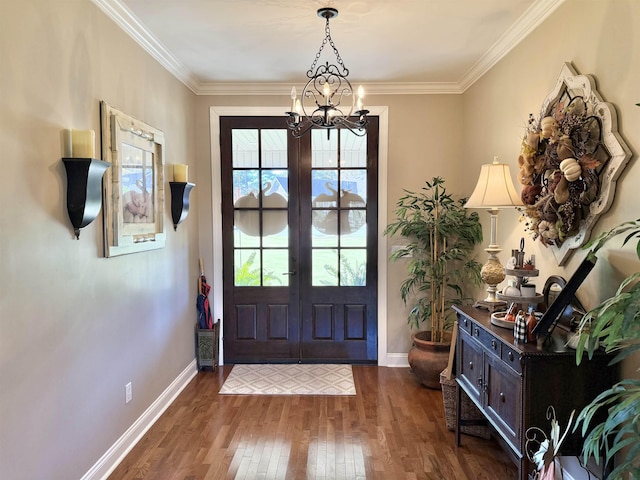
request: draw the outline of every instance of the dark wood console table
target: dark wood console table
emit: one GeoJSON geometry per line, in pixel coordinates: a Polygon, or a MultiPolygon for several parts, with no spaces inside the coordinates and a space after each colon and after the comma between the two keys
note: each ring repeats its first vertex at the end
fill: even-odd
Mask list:
{"type": "MultiPolygon", "coordinates": [[[[580,366],[576,366],[575,351],[564,346],[566,342],[566,332],[557,327],[548,343],[539,340],[537,344],[515,344],[512,330],[492,325],[489,312],[471,307],[454,307],[458,316],[458,331],[456,347],[456,380],[458,384],[458,410],[456,430],[456,444],[460,446],[460,426],[465,424],[465,419],[461,419],[460,398],[463,390],[478,407],[497,435],[497,439],[518,467],[520,480],[526,480],[535,467],[529,462],[525,451],[526,431],[533,426],[540,427],[548,436],[550,432],[550,421],[547,417],[547,408],[552,405],[563,432],[573,409],[577,414],[596,396],[615,382],[616,369],[606,366],[612,357],[601,353],[595,355],[591,361],[585,358],[580,366]]],[[[577,433],[568,435],[563,444],[560,454],[572,456],[580,454],[582,442],[581,436],[577,433]]]]}

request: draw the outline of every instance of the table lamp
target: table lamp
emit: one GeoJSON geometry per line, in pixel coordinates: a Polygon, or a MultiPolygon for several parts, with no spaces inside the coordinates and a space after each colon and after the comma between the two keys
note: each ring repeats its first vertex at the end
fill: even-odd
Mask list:
{"type": "Polygon", "coordinates": [[[499,210],[523,205],[521,199],[514,186],[510,172],[509,165],[499,163],[496,155],[492,164],[483,164],[476,187],[466,203],[464,208],[486,208],[490,215],[490,243],[485,250],[489,256],[481,271],[481,278],[487,286],[487,297],[483,300],[476,302],[475,306],[487,308],[491,313],[507,303],[496,298],[496,286],[505,279],[504,269],[496,255],[502,250],[497,243],[497,219],[499,210]]]}

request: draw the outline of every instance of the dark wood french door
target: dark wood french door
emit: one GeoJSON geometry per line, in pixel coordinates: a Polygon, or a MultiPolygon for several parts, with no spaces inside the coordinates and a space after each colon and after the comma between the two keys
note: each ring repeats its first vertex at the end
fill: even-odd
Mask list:
{"type": "Polygon", "coordinates": [[[345,129],[336,131],[313,130],[300,139],[293,138],[280,117],[220,117],[223,232],[223,261],[224,359],[226,363],[283,362],[321,362],[376,363],[377,357],[377,223],[378,122],[376,117],[371,118],[367,133],[362,138],[345,129]]]}

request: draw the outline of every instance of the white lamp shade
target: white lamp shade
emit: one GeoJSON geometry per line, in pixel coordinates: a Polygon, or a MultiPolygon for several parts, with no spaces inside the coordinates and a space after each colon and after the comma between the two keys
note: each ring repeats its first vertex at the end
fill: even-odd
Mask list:
{"type": "Polygon", "coordinates": [[[486,164],[482,165],[480,175],[476,186],[472,194],[469,198],[465,205],[466,208],[486,208],[490,209],[509,208],[523,205],[522,201],[514,186],[510,172],[509,165],[498,163],[496,159],[492,164],[486,164]]]}

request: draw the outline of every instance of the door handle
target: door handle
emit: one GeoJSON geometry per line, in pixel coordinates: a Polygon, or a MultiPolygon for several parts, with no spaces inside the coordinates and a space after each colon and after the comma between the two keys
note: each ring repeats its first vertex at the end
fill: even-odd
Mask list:
{"type": "Polygon", "coordinates": [[[288,272],[282,273],[282,275],[287,275],[292,276],[296,274],[296,271],[290,271],[288,272]]]}

